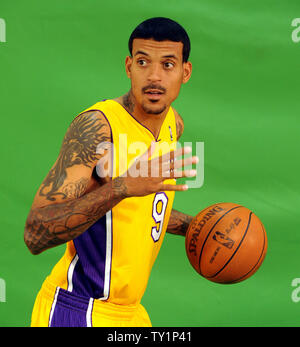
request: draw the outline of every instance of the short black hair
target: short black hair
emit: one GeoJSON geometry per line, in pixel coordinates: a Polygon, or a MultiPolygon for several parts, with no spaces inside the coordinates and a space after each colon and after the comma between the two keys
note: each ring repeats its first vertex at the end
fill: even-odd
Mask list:
{"type": "Polygon", "coordinates": [[[183,42],[183,62],[187,62],[189,57],[191,46],[189,37],[187,33],[183,27],[178,23],[168,18],[162,17],[155,17],[146,20],[139,24],[134,30],[131,35],[129,39],[128,45],[130,54],[132,55],[132,50],[133,40],[137,38],[146,39],[152,39],[156,41],[163,41],[168,40],[176,42],[183,42]]]}

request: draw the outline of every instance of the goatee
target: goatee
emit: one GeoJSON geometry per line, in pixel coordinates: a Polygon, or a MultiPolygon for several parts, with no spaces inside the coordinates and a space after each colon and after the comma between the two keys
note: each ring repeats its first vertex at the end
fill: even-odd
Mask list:
{"type": "Polygon", "coordinates": [[[144,105],[142,105],[142,108],[145,113],[149,114],[153,114],[157,115],[160,114],[166,110],[166,105],[163,106],[159,109],[153,109],[148,107],[144,105]]]}

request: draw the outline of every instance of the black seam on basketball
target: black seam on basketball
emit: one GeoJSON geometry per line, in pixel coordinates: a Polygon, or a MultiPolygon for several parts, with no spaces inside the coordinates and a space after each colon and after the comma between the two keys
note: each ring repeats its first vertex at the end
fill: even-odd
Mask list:
{"type": "Polygon", "coordinates": [[[237,206],[229,210],[217,220],[208,233],[202,246],[199,257],[198,264],[199,274],[203,276],[202,272],[201,271],[200,262],[203,250],[206,242],[210,234],[213,230],[217,223],[225,216],[230,212],[238,208],[244,207],[242,206],[237,206]]]}
{"type": "MultiPolygon", "coordinates": [[[[185,239],[185,246],[187,251],[188,239],[187,235],[189,234],[189,233],[191,229],[191,226],[194,224],[198,225],[197,224],[196,218],[195,220],[194,218],[190,225],[187,231],[187,233],[185,239]]],[[[216,205],[217,204],[213,204],[209,206],[202,210],[201,213],[204,214],[206,210],[208,210],[212,208],[212,207],[216,205]]]]}
{"type": "Polygon", "coordinates": [[[246,273],[246,274],[239,278],[227,284],[233,284],[242,280],[242,278],[246,277],[257,265],[260,261],[264,253],[266,240],[265,234],[265,230],[261,222],[263,235],[264,236],[264,240],[261,254],[257,262],[251,269],[251,270],[246,273]]]}
{"type": "Polygon", "coordinates": [[[241,240],[238,246],[229,259],[219,271],[212,276],[206,277],[211,279],[219,274],[223,271],[233,258],[235,254],[236,254],[242,243],[248,231],[250,225],[252,212],[250,212],[248,222],[247,227],[241,240]]]}

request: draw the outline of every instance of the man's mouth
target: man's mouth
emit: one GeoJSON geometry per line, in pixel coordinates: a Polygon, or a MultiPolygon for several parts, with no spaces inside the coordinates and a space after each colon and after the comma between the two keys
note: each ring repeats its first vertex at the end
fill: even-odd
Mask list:
{"type": "Polygon", "coordinates": [[[164,93],[164,92],[158,89],[146,89],[144,93],[147,95],[150,100],[159,100],[164,93]]]}

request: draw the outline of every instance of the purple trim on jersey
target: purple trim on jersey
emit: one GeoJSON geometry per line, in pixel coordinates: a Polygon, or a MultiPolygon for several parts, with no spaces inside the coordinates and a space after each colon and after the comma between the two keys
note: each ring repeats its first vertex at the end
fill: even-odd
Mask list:
{"type": "Polygon", "coordinates": [[[89,298],[77,296],[59,287],[59,291],[57,296],[55,305],[52,317],[50,324],[51,327],[87,327],[87,318],[87,312],[89,304],[89,298]]]}
{"type": "Polygon", "coordinates": [[[79,257],[73,273],[73,293],[89,297],[96,298],[103,297],[105,272],[106,250],[106,239],[107,235],[106,226],[106,214],[81,235],[73,240],[76,251],[79,257]]]}

